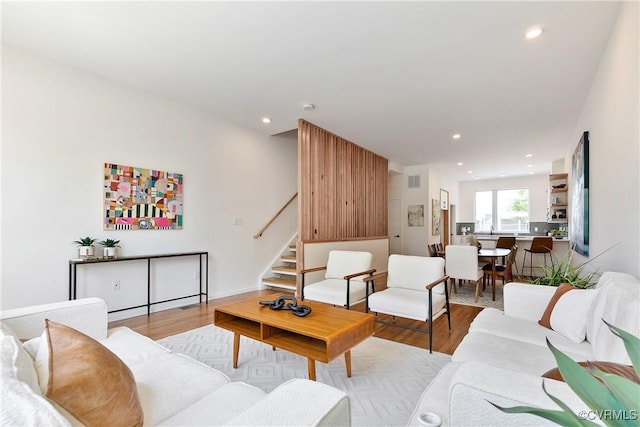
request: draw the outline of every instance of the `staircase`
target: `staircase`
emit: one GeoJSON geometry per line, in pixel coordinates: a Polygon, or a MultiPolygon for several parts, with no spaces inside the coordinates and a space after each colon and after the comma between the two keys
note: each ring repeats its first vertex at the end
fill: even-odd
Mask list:
{"type": "Polygon", "coordinates": [[[262,282],[265,287],[269,289],[286,290],[284,291],[295,292],[296,290],[296,277],[297,273],[296,262],[296,251],[295,238],[294,243],[290,244],[283,252],[278,260],[272,266],[268,277],[263,277],[262,282]]]}

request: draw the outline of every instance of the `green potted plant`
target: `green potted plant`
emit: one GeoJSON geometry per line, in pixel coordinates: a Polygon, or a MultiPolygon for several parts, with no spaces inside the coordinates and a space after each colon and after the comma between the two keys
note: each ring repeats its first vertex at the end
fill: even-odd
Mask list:
{"type": "Polygon", "coordinates": [[[560,374],[566,383],[591,410],[591,413],[584,411],[576,414],[560,400],[548,393],[543,384],[543,391],[559,406],[558,410],[543,409],[527,406],[519,406],[508,408],[502,407],[490,402],[494,406],[506,413],[528,413],[544,418],[560,425],[582,427],[599,425],[587,419],[592,415],[597,416],[607,426],[637,426],[640,412],[640,357],[640,339],[630,333],[608,323],[602,319],[612,332],[622,340],[632,363],[633,373],[624,374],[618,369],[608,370],[604,367],[593,362],[586,362],[586,367],[581,365],[574,361],[547,341],[548,345],[556,360],[560,374]]]}
{"type": "Polygon", "coordinates": [[[592,269],[589,265],[591,262],[605,253],[613,247],[613,246],[598,255],[589,259],[582,263],[576,264],[572,263],[574,250],[570,247],[567,252],[551,266],[539,266],[542,271],[542,275],[531,282],[538,285],[554,286],[558,286],[562,283],[567,283],[579,288],[590,288],[594,286],[601,275],[597,269],[592,269]]]}
{"type": "Polygon", "coordinates": [[[109,239],[105,239],[99,242],[98,242],[102,247],[103,245],[103,256],[107,258],[115,258],[116,256],[116,251],[120,246],[119,247],[120,240],[109,239]]]}
{"type": "Polygon", "coordinates": [[[85,237],[79,239],[72,242],[78,245],[78,251],[79,257],[84,258],[88,258],[94,255],[94,246],[93,246],[97,239],[89,237],[85,237]]]}

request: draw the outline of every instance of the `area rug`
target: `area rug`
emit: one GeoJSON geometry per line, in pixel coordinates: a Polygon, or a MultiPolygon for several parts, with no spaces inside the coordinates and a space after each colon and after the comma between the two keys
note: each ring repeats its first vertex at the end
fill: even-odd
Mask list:
{"type": "MultiPolygon", "coordinates": [[[[449,361],[451,356],[407,345],[372,337],[352,349],[352,378],[346,376],[344,357],[339,357],[328,364],[316,362],[316,380],[345,391],[350,397],[353,426],[405,426],[422,393],[443,366],[449,361]]],[[[233,333],[211,325],[159,340],[160,344],[177,353],[182,353],[224,372],[233,381],[242,381],[253,385],[269,393],[280,384],[292,378],[307,378],[307,359],[280,349],[273,351],[271,346],[241,336],[238,369],[232,369],[232,353],[233,333]]]]}
{"type": "Polygon", "coordinates": [[[503,297],[503,289],[500,279],[498,282],[496,289],[496,300],[492,301],[492,290],[490,285],[488,285],[483,293],[483,296],[479,297],[477,303],[475,300],[475,284],[470,282],[465,282],[463,286],[457,285],[457,293],[454,293],[450,285],[450,302],[458,304],[469,305],[483,307],[492,307],[500,310],[504,310],[503,297]]]}

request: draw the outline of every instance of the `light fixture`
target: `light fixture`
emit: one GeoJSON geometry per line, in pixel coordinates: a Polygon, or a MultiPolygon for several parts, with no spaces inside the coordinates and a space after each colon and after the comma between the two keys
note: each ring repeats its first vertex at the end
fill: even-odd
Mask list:
{"type": "Polygon", "coordinates": [[[474,172],[472,170],[468,170],[467,173],[470,174],[474,172]]]}
{"type": "Polygon", "coordinates": [[[524,156],[527,158],[531,158],[533,155],[532,153],[528,153],[524,156]]]}
{"type": "Polygon", "coordinates": [[[531,167],[535,166],[533,165],[535,164],[529,164],[526,166],[531,167]]]}
{"type": "Polygon", "coordinates": [[[479,180],[480,177],[479,176],[475,176],[474,178],[475,180],[479,180]]]}
{"type": "Polygon", "coordinates": [[[262,120],[263,123],[267,124],[271,123],[271,119],[268,117],[263,117],[262,120]]]}
{"type": "Polygon", "coordinates": [[[501,174],[500,177],[503,178],[507,176],[506,174],[501,174]]]}
{"type": "Polygon", "coordinates": [[[302,109],[306,111],[310,111],[315,109],[315,105],[310,103],[306,104],[304,104],[302,105],[302,109]]]}
{"type": "Polygon", "coordinates": [[[456,140],[461,138],[461,134],[457,133],[452,135],[452,139],[456,140]]]}
{"type": "Polygon", "coordinates": [[[533,39],[538,37],[542,34],[543,30],[542,27],[538,26],[534,26],[526,30],[526,31],[525,35],[527,39],[533,39]]]}
{"type": "Polygon", "coordinates": [[[462,162],[459,162],[458,161],[457,166],[461,166],[465,163],[462,162]]]}

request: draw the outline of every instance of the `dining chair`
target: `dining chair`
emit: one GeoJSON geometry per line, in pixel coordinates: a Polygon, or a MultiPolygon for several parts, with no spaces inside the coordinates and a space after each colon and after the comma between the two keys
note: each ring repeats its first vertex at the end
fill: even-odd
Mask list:
{"type": "MultiPolygon", "coordinates": [[[[512,271],[517,251],[517,245],[513,244],[511,248],[511,251],[507,257],[504,264],[496,264],[496,276],[501,278],[504,287],[505,281],[509,282],[513,281],[513,276],[512,271]]],[[[488,264],[482,267],[483,272],[482,287],[484,291],[486,284],[487,278],[491,278],[493,273],[491,264],[488,264]]]]}
{"type": "Polygon", "coordinates": [[[500,236],[497,241],[496,244],[496,248],[509,249],[511,249],[516,243],[516,238],[514,237],[500,236]]]}
{"type": "Polygon", "coordinates": [[[476,283],[475,292],[475,301],[477,302],[479,294],[482,295],[481,284],[481,280],[483,277],[483,270],[478,265],[478,250],[476,246],[451,245],[447,245],[445,249],[445,271],[448,277],[453,280],[453,290],[457,293],[455,279],[459,280],[461,286],[463,280],[468,280],[476,283]]]}
{"type": "MultiPolygon", "coordinates": [[[[380,323],[429,333],[429,351],[432,352],[433,330],[433,321],[446,312],[450,331],[451,323],[447,283],[448,279],[444,272],[445,260],[441,257],[425,257],[393,254],[389,256],[387,276],[387,288],[379,292],[367,293],[367,303],[368,311],[390,315],[394,318],[399,317],[426,322],[429,328],[425,330],[388,322],[376,319],[380,323]]],[[[372,276],[364,280],[373,283],[377,276],[372,276]]]]}
{"type": "MultiPolygon", "coordinates": [[[[511,249],[516,243],[516,238],[507,236],[500,236],[496,242],[496,248],[505,249],[511,249]]],[[[506,257],[502,257],[502,262],[503,266],[507,262],[506,257]]],[[[489,268],[491,268],[491,264],[483,264],[482,266],[483,270],[488,265],[489,268]]],[[[492,260],[484,259],[478,259],[481,261],[486,261],[490,263],[492,260]]],[[[518,268],[516,265],[516,269],[518,268]]]]}
{"type": "Polygon", "coordinates": [[[428,244],[427,246],[430,257],[434,257],[438,256],[436,246],[436,244],[428,244]]]}
{"type": "Polygon", "coordinates": [[[373,257],[371,253],[359,251],[345,251],[331,250],[329,254],[326,266],[305,269],[301,270],[301,294],[302,300],[306,299],[336,305],[341,305],[348,309],[353,305],[366,300],[366,289],[364,276],[372,275],[376,270],[371,267],[373,257]],[[305,274],[322,270],[326,270],[324,280],[305,285],[305,274]]]}
{"type": "Polygon", "coordinates": [[[526,262],[527,254],[530,258],[530,276],[533,276],[533,254],[543,254],[544,260],[544,266],[547,267],[547,262],[546,257],[548,253],[550,258],[552,267],[554,266],[554,262],[551,254],[553,247],[553,237],[534,237],[531,244],[530,248],[524,248],[525,253],[523,259],[522,270],[522,274],[525,275],[526,262]]]}

